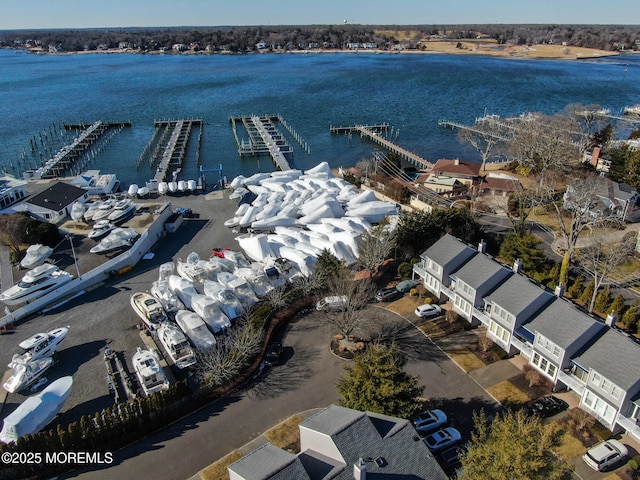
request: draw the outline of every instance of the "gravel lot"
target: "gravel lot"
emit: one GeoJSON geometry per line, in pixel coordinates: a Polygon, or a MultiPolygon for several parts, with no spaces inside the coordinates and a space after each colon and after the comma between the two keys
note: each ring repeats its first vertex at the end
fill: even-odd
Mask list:
{"type": "MultiPolygon", "coordinates": [[[[137,346],[145,346],[138,330],[139,319],[130,306],[129,299],[132,292],[147,290],[158,277],[158,265],[179,258],[184,258],[194,250],[204,259],[209,258],[212,247],[238,248],[234,233],[222,223],[232,216],[237,206],[236,202],[227,199],[228,193],[215,193],[154,198],[137,203],[149,203],[149,210],[161,200],[170,200],[173,208],[182,207],[191,208],[195,218],[186,219],[175,234],[166,234],[151,250],[156,255],[150,260],[141,260],[130,272],[98,285],[86,293],[47,313],[21,320],[14,330],[0,336],[0,364],[6,365],[18,350],[18,343],[36,333],[48,331],[59,326],[70,326],[69,334],[55,357],[58,362],[45,373],[49,383],[65,375],[73,375],[74,382],[71,394],[60,415],[60,422],[68,423],[86,414],[92,414],[112,404],[113,400],[107,386],[107,373],[103,358],[104,347],[108,346],[117,351],[122,351],[129,365],[137,346]]],[[[104,261],[104,257],[88,253],[95,241],[76,235],[73,241],[81,274],[104,261]]],[[[54,253],[57,263],[66,270],[75,274],[70,244],[65,240],[54,253]]],[[[27,397],[22,393],[8,395],[1,413],[3,419],[27,397]]],[[[145,222],[144,215],[138,215],[124,225],[136,227],[145,222]]],[[[14,279],[25,273],[14,270],[14,279]]],[[[184,372],[176,372],[176,376],[184,375],[184,372]]]]}

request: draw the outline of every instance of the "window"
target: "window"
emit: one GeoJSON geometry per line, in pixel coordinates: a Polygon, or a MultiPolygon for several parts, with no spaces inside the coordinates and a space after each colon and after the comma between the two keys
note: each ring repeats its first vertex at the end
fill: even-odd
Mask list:
{"type": "Polygon", "coordinates": [[[554,378],[557,371],[557,366],[544,357],[543,357],[537,353],[534,353],[531,363],[536,366],[540,370],[549,377],[554,378]]]}
{"type": "Polygon", "coordinates": [[[619,400],[621,392],[620,388],[614,385],[613,385],[610,392],[612,397],[619,400]]]}
{"type": "Polygon", "coordinates": [[[466,301],[458,295],[456,295],[455,298],[454,305],[461,311],[465,314],[470,317],[471,313],[471,305],[470,303],[466,301]]]}
{"type": "Polygon", "coordinates": [[[582,402],[590,408],[594,413],[611,425],[613,422],[617,410],[602,399],[590,391],[588,389],[582,402]]]}
{"type": "Polygon", "coordinates": [[[594,372],[592,378],[591,377],[591,382],[595,385],[599,386],[601,382],[602,378],[600,375],[594,372]]]}
{"type": "Polygon", "coordinates": [[[493,335],[500,340],[506,345],[508,345],[510,337],[510,332],[495,322],[491,322],[490,330],[493,335]]]}

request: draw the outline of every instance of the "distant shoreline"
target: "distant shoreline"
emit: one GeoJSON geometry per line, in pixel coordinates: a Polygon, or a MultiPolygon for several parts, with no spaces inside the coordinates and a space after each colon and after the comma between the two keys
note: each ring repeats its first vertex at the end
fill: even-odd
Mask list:
{"type": "MultiPolygon", "coordinates": [[[[236,52],[216,51],[163,51],[157,50],[145,51],[126,49],[117,49],[82,51],[49,52],[42,49],[21,49],[9,48],[8,50],[23,50],[30,54],[41,55],[73,55],[106,54],[159,55],[242,55],[291,54],[300,55],[345,54],[416,55],[441,54],[487,56],[499,58],[521,59],[562,60],[580,60],[619,56],[621,52],[608,51],[577,47],[554,45],[544,45],[526,46],[483,44],[476,42],[450,42],[428,42],[426,49],[402,49],[394,50],[372,49],[320,49],[298,50],[236,52]]],[[[626,51],[623,53],[636,54],[640,52],[626,51]]]]}

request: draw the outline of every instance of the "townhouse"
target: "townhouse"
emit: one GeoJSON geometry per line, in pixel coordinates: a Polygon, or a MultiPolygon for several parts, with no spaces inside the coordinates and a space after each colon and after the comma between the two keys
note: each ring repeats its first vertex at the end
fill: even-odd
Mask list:
{"type": "Polygon", "coordinates": [[[442,300],[447,299],[452,302],[454,310],[471,323],[482,323],[487,329],[487,335],[511,355],[519,354],[527,359],[528,364],[552,382],[555,390],[567,388],[575,392],[580,398],[580,407],[594,416],[605,426],[614,431],[623,429],[640,440],[640,346],[635,339],[615,327],[616,315],[610,315],[605,322],[590,315],[562,296],[564,290],[559,286],[554,293],[529,279],[520,272],[520,262],[516,261],[512,268],[507,268],[485,253],[483,242],[476,250],[450,235],[445,235],[421,255],[421,261],[413,266],[413,279],[419,278],[427,289],[442,300]]]}

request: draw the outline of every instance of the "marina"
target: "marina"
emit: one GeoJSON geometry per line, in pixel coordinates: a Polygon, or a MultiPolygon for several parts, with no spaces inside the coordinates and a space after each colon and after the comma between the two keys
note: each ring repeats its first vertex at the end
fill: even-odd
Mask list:
{"type": "Polygon", "coordinates": [[[146,153],[151,152],[151,146],[154,145],[152,152],[149,156],[149,164],[152,166],[156,165],[156,172],[154,178],[157,182],[167,181],[170,172],[173,172],[174,181],[178,174],[181,170],[190,136],[194,125],[201,128],[203,123],[201,119],[192,119],[188,120],[167,120],[155,121],[155,134],[148,146],[143,152],[139,158],[137,163],[139,166],[146,153]]]}
{"type": "Polygon", "coordinates": [[[250,116],[230,117],[234,136],[238,149],[238,154],[240,157],[247,156],[256,156],[269,154],[277,168],[283,171],[291,168],[289,162],[292,161],[293,153],[293,149],[288,143],[283,134],[276,128],[274,123],[276,120],[283,124],[296,140],[308,151],[308,146],[288,123],[285,122],[280,115],[252,115],[250,116]],[[242,139],[238,136],[237,127],[238,122],[243,125],[248,136],[248,140],[242,139]]]}

